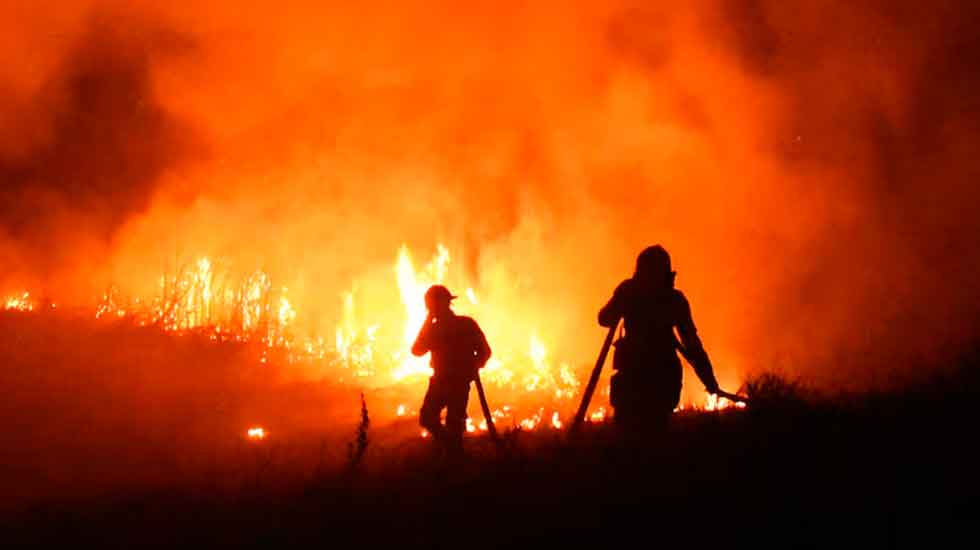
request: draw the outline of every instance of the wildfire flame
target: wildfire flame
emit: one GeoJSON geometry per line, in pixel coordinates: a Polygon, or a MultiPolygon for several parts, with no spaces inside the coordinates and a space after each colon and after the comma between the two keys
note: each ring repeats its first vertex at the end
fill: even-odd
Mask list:
{"type": "Polygon", "coordinates": [[[30,295],[27,291],[21,294],[8,297],[4,302],[4,309],[10,311],[29,312],[34,311],[35,307],[30,295]]]}
{"type": "MultiPolygon", "coordinates": [[[[431,284],[445,284],[452,271],[450,249],[440,243],[432,260],[417,270],[407,245],[399,248],[393,268],[392,286],[397,288],[403,315],[393,317],[388,306],[381,312],[361,307],[354,290],[341,294],[340,321],[335,329],[332,347],[321,335],[298,339],[295,329],[298,313],[285,287],[275,287],[266,272],[255,271],[238,281],[216,275],[215,262],[206,257],[196,260],[192,269],[160,278],[157,296],[127,299],[116,285],[108,287],[95,311],[95,318],[128,319],[142,326],[155,326],[170,333],[206,333],[212,341],[258,342],[261,347],[259,361],[267,364],[279,361],[304,364],[329,376],[331,372],[340,380],[349,375],[376,386],[400,386],[421,394],[431,371],[427,357],[414,357],[408,351],[427,314],[424,302],[424,293],[431,284]]],[[[495,353],[480,374],[486,385],[494,388],[494,397],[502,406],[492,412],[494,420],[532,430],[544,425],[560,430],[563,425],[560,415],[575,406],[581,385],[580,377],[567,362],[554,359],[544,338],[530,325],[523,331],[508,330],[514,319],[491,308],[491,304],[480,299],[475,287],[454,279],[455,288],[465,288],[455,308],[462,314],[473,315],[485,330],[495,353]]],[[[4,303],[7,310],[33,311],[35,307],[29,292],[9,296],[4,303]]],[[[703,405],[693,409],[714,411],[746,405],[709,395],[703,405]]],[[[587,416],[591,422],[602,422],[608,415],[606,408],[600,405],[587,416]]],[[[466,429],[469,434],[488,430],[485,418],[477,424],[468,419],[466,429]]],[[[267,433],[258,426],[247,431],[249,439],[263,440],[267,433]]],[[[408,414],[405,404],[397,405],[397,418],[408,414]]]]}
{"type": "Polygon", "coordinates": [[[552,416],[551,422],[551,426],[555,429],[561,429],[563,425],[559,417],[559,412],[555,411],[552,416]]]}
{"type": "Polygon", "coordinates": [[[403,329],[403,348],[394,354],[399,365],[392,374],[395,381],[400,381],[415,375],[431,376],[432,372],[427,359],[415,357],[403,351],[410,348],[427,315],[424,299],[424,293],[431,285],[443,283],[450,259],[448,248],[440,244],[437,248],[437,255],[426,267],[422,273],[416,273],[408,249],[405,245],[400,248],[396,269],[397,284],[407,319],[403,329]]]}
{"type": "Polygon", "coordinates": [[[709,394],[704,405],[703,410],[708,411],[717,411],[732,408],[745,408],[746,404],[743,402],[734,402],[724,397],[720,397],[713,394],[709,394]]]}

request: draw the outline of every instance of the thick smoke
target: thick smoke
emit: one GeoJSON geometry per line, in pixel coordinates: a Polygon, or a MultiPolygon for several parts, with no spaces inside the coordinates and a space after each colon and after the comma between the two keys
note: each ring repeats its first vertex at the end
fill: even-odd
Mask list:
{"type": "Polygon", "coordinates": [[[160,178],[194,155],[192,130],[170,114],[153,92],[151,70],[156,58],[188,50],[190,41],[172,32],[162,32],[137,19],[94,12],[85,18],[77,35],[66,40],[66,48],[49,73],[40,77],[35,88],[19,95],[13,85],[0,87],[8,92],[0,104],[5,119],[16,122],[4,128],[0,146],[0,237],[13,242],[15,263],[47,281],[78,265],[79,258],[104,248],[127,219],[148,209],[160,178]]]}
{"type": "Polygon", "coordinates": [[[310,330],[329,332],[339,315],[339,292],[391,279],[391,263],[401,242],[428,253],[441,240],[457,251],[456,263],[523,328],[531,321],[564,358],[587,363],[597,342],[594,314],[645,245],[660,241],[673,253],[679,280],[725,383],[757,368],[778,367],[837,382],[948,356],[977,335],[977,164],[972,151],[979,124],[977,8],[966,2],[803,2],[709,0],[685,4],[640,2],[461,5],[439,2],[383,5],[318,2],[185,5],[179,8],[105,2],[72,6],[62,18],[15,6],[12,11],[32,34],[13,34],[8,49],[44,43],[36,63],[13,63],[4,69],[0,110],[9,121],[0,137],[0,173],[4,181],[0,221],[10,243],[2,257],[58,294],[47,272],[70,265],[81,275],[59,284],[96,293],[110,278],[136,287],[196,255],[207,254],[245,270],[260,266],[288,285],[310,330]]]}
{"type": "Polygon", "coordinates": [[[795,202],[800,200],[804,211],[816,200],[832,209],[831,215],[817,220],[816,234],[787,255],[773,257],[774,268],[785,272],[755,333],[773,335],[766,341],[791,351],[817,371],[831,372],[838,380],[855,377],[866,382],[890,367],[915,366],[950,358],[964,342],[977,336],[978,295],[975,277],[980,261],[974,242],[980,223],[973,214],[980,203],[975,183],[979,164],[968,150],[980,134],[980,102],[977,98],[980,10],[969,2],[944,2],[928,5],[916,2],[829,2],[790,6],[776,2],[732,1],[724,3],[715,27],[745,72],[777,86],[784,106],[772,131],[783,139],[766,152],[778,161],[795,202]]]}

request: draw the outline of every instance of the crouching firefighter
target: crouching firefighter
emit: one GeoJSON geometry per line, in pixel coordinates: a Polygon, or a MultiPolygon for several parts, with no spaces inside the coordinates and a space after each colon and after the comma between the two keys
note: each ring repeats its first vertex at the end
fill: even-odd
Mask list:
{"type": "Polygon", "coordinates": [[[435,285],[426,290],[425,299],[428,315],[411,349],[412,353],[419,357],[431,351],[430,363],[433,373],[419,413],[419,422],[448,453],[459,455],[462,451],[462,441],[467,414],[467,405],[471,383],[490,358],[491,351],[484,334],[476,322],[472,318],[456,315],[451,308],[451,301],[455,298],[445,286],[435,285]],[[440,420],[442,409],[446,409],[445,427],[440,420]]]}
{"type": "Polygon", "coordinates": [[[611,379],[610,398],[616,424],[630,430],[665,430],[671,414],[679,402],[682,383],[682,367],[676,351],[681,352],[692,366],[708,393],[716,394],[719,390],[710,361],[698,336],[687,298],[673,286],[676,272],[672,271],[670,256],[662,246],[647,247],[638,257],[633,277],[622,282],[598,315],[599,325],[609,328],[615,327],[622,317],[626,334],[616,341],[613,362],[614,373],[611,379]],[[676,338],[674,329],[680,336],[680,343],[676,338]]]}

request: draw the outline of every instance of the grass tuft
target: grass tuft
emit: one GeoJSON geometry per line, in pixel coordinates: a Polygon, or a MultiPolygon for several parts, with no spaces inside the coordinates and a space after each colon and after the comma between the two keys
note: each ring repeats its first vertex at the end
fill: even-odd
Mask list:
{"type": "Polygon", "coordinates": [[[348,469],[352,471],[358,468],[363,459],[369,444],[368,431],[370,424],[370,419],[363,391],[360,396],[361,406],[361,412],[355,440],[348,444],[348,469]]]}

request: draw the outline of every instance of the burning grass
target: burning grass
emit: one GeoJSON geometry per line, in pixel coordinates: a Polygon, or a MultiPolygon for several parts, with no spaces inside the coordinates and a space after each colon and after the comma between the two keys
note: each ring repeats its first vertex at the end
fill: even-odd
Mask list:
{"type": "MultiPolygon", "coordinates": [[[[588,376],[589,362],[575,364],[560,358],[528,319],[516,324],[503,307],[481,299],[478,292],[459,272],[452,270],[449,248],[438,244],[434,258],[418,266],[406,246],[399,248],[390,279],[381,285],[398,291],[399,308],[386,301],[372,301],[371,293],[344,292],[341,317],[332,339],[304,329],[299,320],[302,308],[290,299],[288,288],[277,286],[268,274],[259,270],[240,275],[208,258],[197,259],[172,274],[162,274],[153,294],[131,295],[112,284],[94,307],[58,308],[55,304],[26,292],[11,293],[4,303],[8,313],[42,313],[29,322],[42,327],[41,317],[57,319],[66,333],[77,330],[68,324],[73,320],[85,331],[95,330],[96,340],[66,343],[67,347],[80,350],[93,346],[107,350],[90,358],[93,364],[129,350],[134,354],[133,362],[161,362],[160,371],[178,361],[184,364],[219,362],[229,378],[236,376],[232,364],[241,366],[243,373],[260,370],[267,379],[287,378],[343,387],[346,393],[369,390],[375,420],[387,422],[414,416],[430,372],[428,357],[417,358],[407,352],[426,314],[422,296],[430,284],[450,282],[462,289],[457,311],[479,318],[493,345],[494,355],[480,374],[491,397],[495,422],[505,428],[561,430],[573,413],[583,380],[588,376]],[[170,344],[160,344],[165,336],[184,338],[188,356],[200,349],[200,356],[166,360],[170,344]],[[235,355],[233,359],[219,357],[223,352],[235,355]],[[270,367],[264,372],[258,364],[270,367]]],[[[486,432],[488,427],[473,399],[467,432],[486,432]]],[[[203,375],[175,373],[173,379],[161,382],[160,390],[170,385],[192,384],[203,375]]],[[[601,393],[586,418],[599,422],[607,416],[601,393]]],[[[694,408],[721,409],[734,404],[710,398],[694,408]]],[[[92,371],[90,378],[97,381],[104,375],[92,371]]],[[[267,420],[260,417],[249,420],[260,425],[267,420]]],[[[235,434],[254,426],[233,428],[235,434]]]]}
{"type": "MultiPolygon", "coordinates": [[[[503,306],[482,300],[461,274],[450,269],[450,250],[440,244],[430,262],[417,266],[406,246],[399,248],[390,278],[369,293],[355,289],[342,293],[338,323],[332,337],[313,331],[299,321],[303,309],[290,298],[288,288],[275,285],[268,274],[260,270],[242,275],[203,256],[173,273],[162,274],[154,291],[144,295],[129,293],[112,284],[89,313],[84,305],[73,310],[81,321],[93,318],[106,322],[124,322],[135,327],[152,328],[171,335],[201,337],[216,343],[247,344],[259,353],[259,361],[280,369],[287,368],[310,379],[330,379],[337,382],[384,391],[392,399],[377,410],[386,418],[404,407],[407,400],[423,391],[431,372],[427,357],[413,357],[408,351],[426,314],[422,296],[431,284],[451,282],[459,287],[463,297],[455,304],[459,313],[477,317],[493,343],[494,354],[481,375],[499,402],[495,412],[501,421],[530,428],[541,425],[558,426],[573,406],[586,363],[573,368],[568,361],[556,360],[531,321],[517,327],[503,306]],[[398,303],[375,297],[396,288],[398,303]]],[[[29,292],[11,292],[5,303],[6,311],[31,312],[42,306],[29,292]]],[[[473,429],[486,431],[486,426],[474,425],[473,429]]]]}

